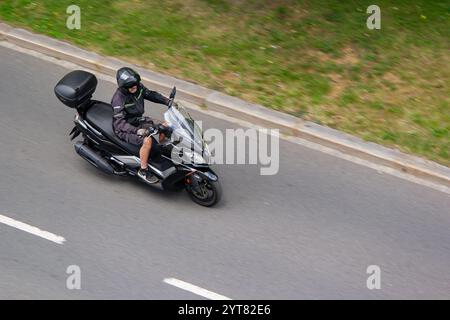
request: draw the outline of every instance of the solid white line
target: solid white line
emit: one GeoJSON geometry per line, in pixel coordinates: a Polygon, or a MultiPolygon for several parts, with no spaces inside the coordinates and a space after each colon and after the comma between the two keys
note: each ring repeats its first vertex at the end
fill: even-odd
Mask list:
{"type": "Polygon", "coordinates": [[[167,278],[162,281],[164,282],[179,288],[193,293],[209,299],[212,300],[231,300],[231,299],[225,296],[218,294],[197,286],[191,284],[174,278],[167,278]]]}
{"type": "Polygon", "coordinates": [[[40,230],[40,229],[13,219],[5,216],[4,215],[0,215],[0,223],[2,223],[18,229],[43,238],[62,245],[65,240],[66,242],[65,238],[46,231],[40,230]]]}

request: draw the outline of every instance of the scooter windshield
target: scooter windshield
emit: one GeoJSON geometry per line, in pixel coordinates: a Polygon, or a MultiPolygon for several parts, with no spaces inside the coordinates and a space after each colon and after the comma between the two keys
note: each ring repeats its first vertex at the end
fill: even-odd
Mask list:
{"type": "Polygon", "coordinates": [[[210,157],[208,148],[203,138],[203,133],[200,127],[189,114],[179,101],[177,106],[173,106],[164,113],[164,118],[165,120],[173,130],[172,137],[172,141],[178,140],[182,137],[181,142],[178,146],[193,151],[202,157],[205,162],[209,162],[210,157]]]}

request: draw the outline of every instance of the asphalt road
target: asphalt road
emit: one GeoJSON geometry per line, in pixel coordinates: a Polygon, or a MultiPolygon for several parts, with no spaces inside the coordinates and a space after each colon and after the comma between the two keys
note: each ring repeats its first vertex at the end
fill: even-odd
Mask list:
{"type": "MultiPolygon", "coordinates": [[[[233,299],[363,299],[450,298],[450,198],[447,194],[404,180],[286,141],[280,141],[280,172],[274,176],[260,176],[258,165],[225,165],[216,167],[223,184],[224,198],[219,206],[209,209],[194,204],[185,193],[163,193],[130,178],[108,176],[96,170],[74,152],[68,133],[72,126],[74,112],[60,103],[53,94],[53,86],[68,70],[62,67],[0,46],[0,214],[64,237],[66,242],[60,245],[10,226],[0,223],[0,299],[203,299],[195,294],[164,283],[165,278],[177,278],[233,299]],[[81,290],[68,290],[66,285],[68,265],[78,265],[81,270],[81,290]],[[369,290],[366,286],[368,265],[378,265],[381,269],[381,290],[369,290]]],[[[224,130],[238,125],[192,111],[194,118],[203,120],[205,126],[224,130]]],[[[109,102],[114,89],[112,82],[100,81],[95,98],[109,102]]],[[[164,108],[149,103],[146,110],[153,115],[161,115],[164,108]]]]}

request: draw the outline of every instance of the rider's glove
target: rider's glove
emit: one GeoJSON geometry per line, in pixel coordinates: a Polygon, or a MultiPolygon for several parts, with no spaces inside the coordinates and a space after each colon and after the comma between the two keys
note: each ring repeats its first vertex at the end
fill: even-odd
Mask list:
{"type": "Polygon", "coordinates": [[[137,131],[137,135],[142,137],[143,136],[147,136],[148,134],[148,130],[146,129],[138,129],[137,131]]]}
{"type": "Polygon", "coordinates": [[[145,137],[149,136],[149,135],[154,133],[156,130],[155,128],[151,127],[146,129],[147,128],[138,129],[137,134],[138,136],[145,137]]]}
{"type": "Polygon", "coordinates": [[[158,127],[158,131],[161,133],[166,134],[164,135],[168,138],[170,138],[171,135],[173,131],[171,127],[168,126],[163,124],[159,124],[158,127]]]}

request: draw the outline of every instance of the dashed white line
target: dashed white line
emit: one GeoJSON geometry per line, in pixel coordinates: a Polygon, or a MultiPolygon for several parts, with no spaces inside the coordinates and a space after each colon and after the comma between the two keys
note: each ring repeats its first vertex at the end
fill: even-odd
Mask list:
{"type": "Polygon", "coordinates": [[[210,291],[205,289],[186,282],[173,278],[167,278],[162,281],[164,282],[184,290],[188,291],[206,298],[212,300],[231,300],[233,299],[227,297],[210,291]]]}
{"type": "Polygon", "coordinates": [[[52,233],[45,231],[33,226],[24,223],[13,219],[3,215],[0,215],[0,223],[6,224],[7,225],[18,229],[51,241],[61,245],[66,241],[64,237],[56,235],[52,233]]]}

